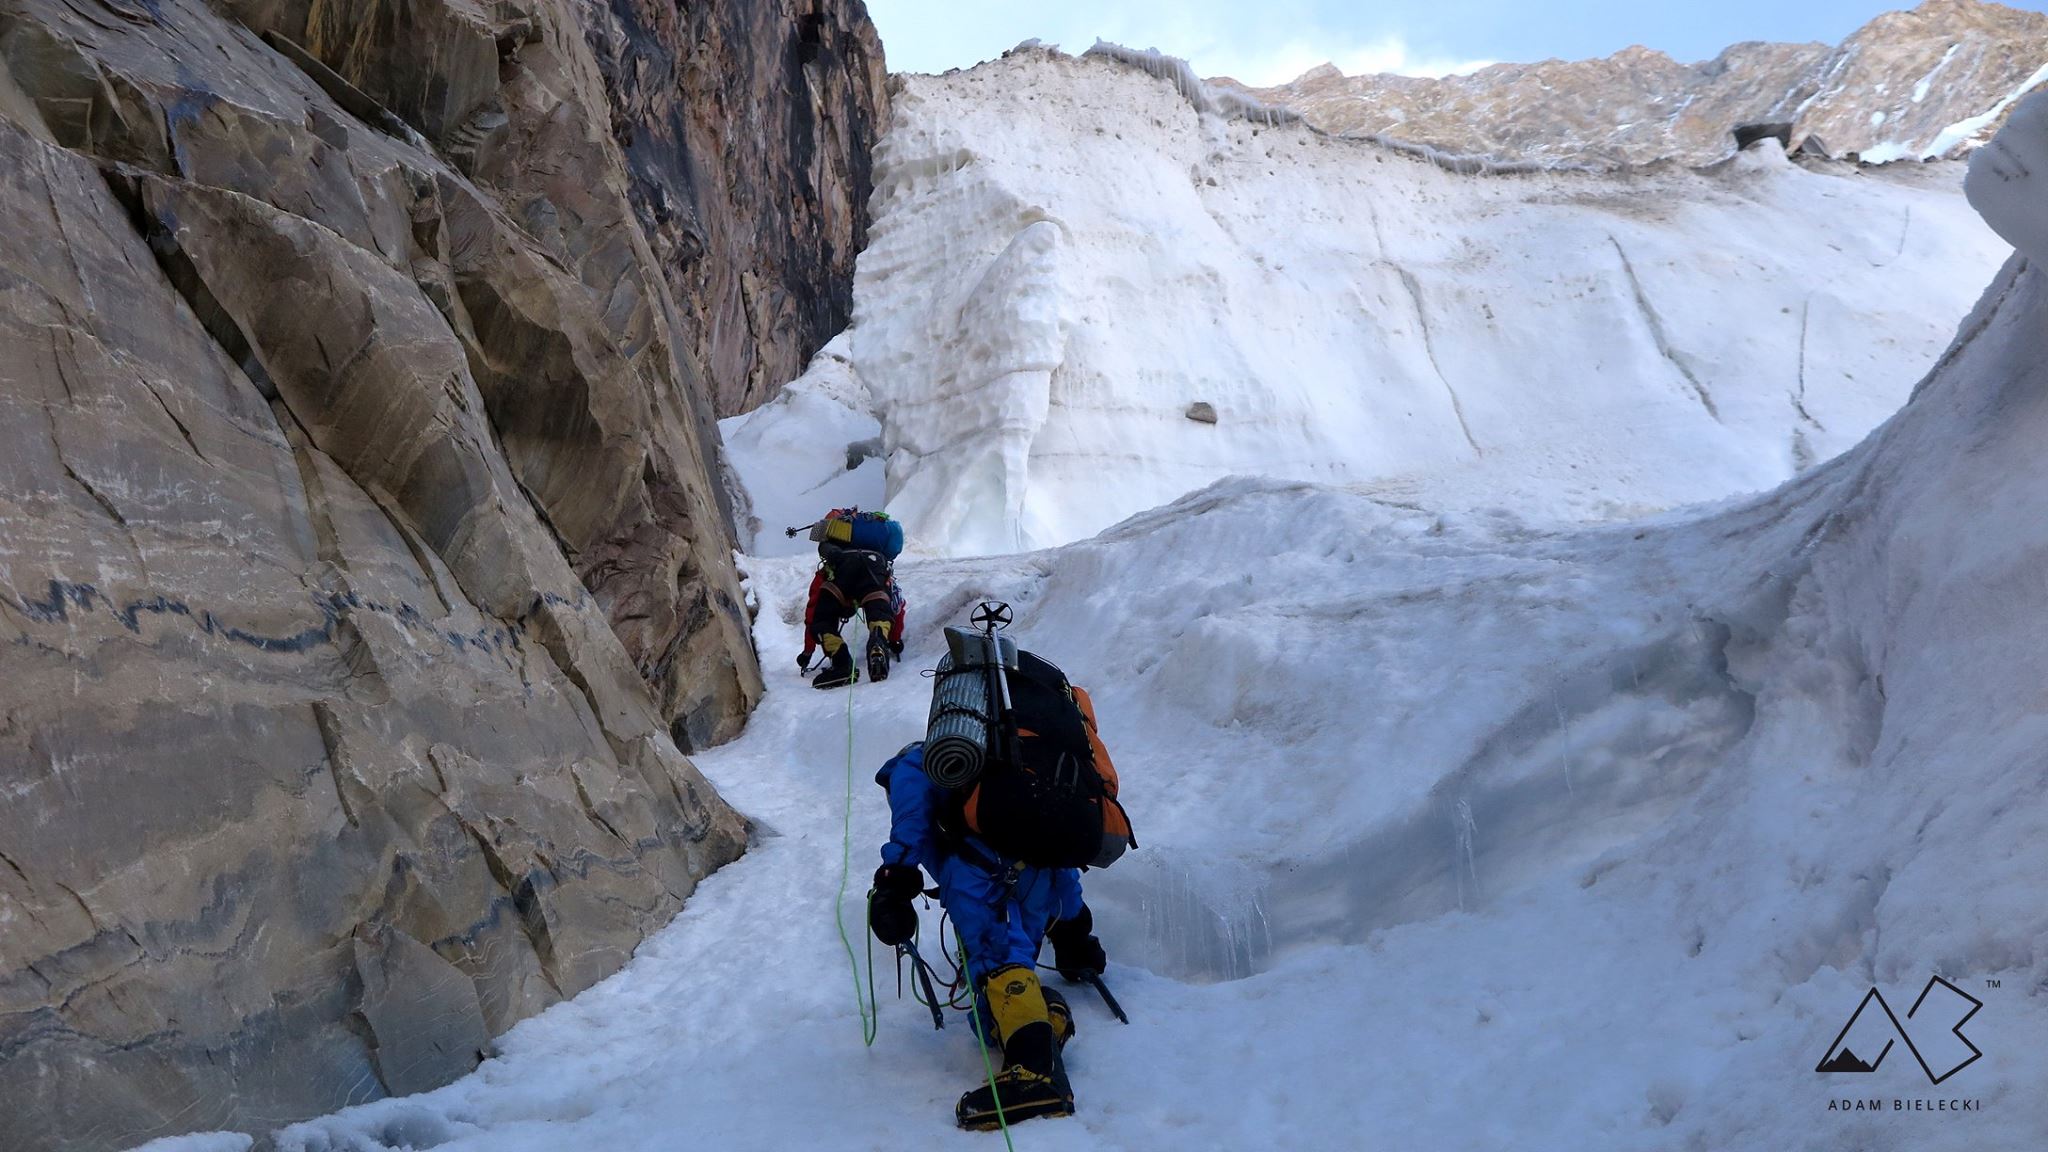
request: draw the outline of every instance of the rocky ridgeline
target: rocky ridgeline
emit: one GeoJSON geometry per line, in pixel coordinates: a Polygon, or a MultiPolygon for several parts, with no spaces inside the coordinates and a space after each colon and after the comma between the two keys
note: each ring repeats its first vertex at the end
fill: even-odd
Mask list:
{"type": "Polygon", "coordinates": [[[1382,135],[1451,152],[1514,161],[1642,164],[1667,159],[1698,165],[1724,158],[1731,149],[1730,128],[1748,122],[1792,122],[1795,145],[1812,136],[1833,154],[1864,153],[1875,159],[1917,159],[1988,138],[2001,118],[1995,113],[1973,132],[1943,134],[1953,126],[2010,107],[2010,99],[2048,66],[2048,15],[1972,0],[1928,0],[1916,10],[1882,15],[1838,47],[1755,43],[1736,45],[1711,62],[1687,65],[1654,51],[1633,47],[1604,60],[1495,65],[1466,76],[1428,79],[1381,75],[1347,77],[1328,64],[1276,89],[1247,89],[1228,80],[1214,82],[1297,112],[1319,129],[1338,134],[1382,135]]]}
{"type": "Polygon", "coordinates": [[[265,1126],[462,1075],[498,1031],[615,971],[709,871],[743,851],[746,831],[683,754],[736,733],[761,689],[717,484],[713,419],[758,400],[845,321],[884,86],[879,46],[858,0],[680,7],[651,0],[0,0],[0,562],[0,1149],[106,1150],[181,1131],[265,1126]]]}

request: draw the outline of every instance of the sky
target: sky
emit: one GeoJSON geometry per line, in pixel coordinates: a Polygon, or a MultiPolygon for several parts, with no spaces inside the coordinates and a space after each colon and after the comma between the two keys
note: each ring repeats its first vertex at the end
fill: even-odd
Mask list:
{"type": "MultiPolygon", "coordinates": [[[[994,57],[1032,37],[1078,54],[1099,38],[1188,58],[1203,76],[1228,75],[1252,84],[1282,83],[1323,62],[1334,62],[1348,74],[1383,71],[1435,76],[1492,62],[1605,56],[1636,43],[1662,50],[1683,61],[1709,60],[1730,44],[1748,40],[1839,42],[1880,12],[1911,6],[1912,0],[1649,0],[1231,0],[867,0],[892,71],[937,72],[994,57]]],[[[2007,0],[2013,7],[2048,11],[2048,0],[2007,0]]]]}

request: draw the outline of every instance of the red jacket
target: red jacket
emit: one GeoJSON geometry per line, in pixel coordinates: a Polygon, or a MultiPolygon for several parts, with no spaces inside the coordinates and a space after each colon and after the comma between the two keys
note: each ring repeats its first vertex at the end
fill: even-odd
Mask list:
{"type": "MultiPolygon", "coordinates": [[[[820,616],[819,610],[822,599],[829,597],[843,604],[843,598],[838,596],[835,590],[827,591],[827,582],[822,565],[815,573],[809,589],[804,619],[804,639],[803,658],[806,663],[816,650],[820,616]]],[[[906,620],[907,604],[893,578],[888,588],[893,612],[891,635],[898,644],[902,643],[906,620]]]]}

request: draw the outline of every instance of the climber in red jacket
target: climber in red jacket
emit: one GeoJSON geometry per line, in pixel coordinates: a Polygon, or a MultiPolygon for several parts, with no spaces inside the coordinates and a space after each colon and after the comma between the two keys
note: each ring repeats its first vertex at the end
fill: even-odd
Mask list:
{"type": "Polygon", "coordinates": [[[811,584],[804,618],[805,644],[798,660],[799,671],[809,672],[814,653],[822,647],[826,659],[812,685],[823,690],[852,683],[854,671],[853,657],[840,632],[858,612],[870,627],[867,648],[868,677],[872,680],[886,679],[890,660],[902,658],[907,605],[888,562],[875,553],[851,549],[835,549],[834,555],[822,561],[811,584]]]}

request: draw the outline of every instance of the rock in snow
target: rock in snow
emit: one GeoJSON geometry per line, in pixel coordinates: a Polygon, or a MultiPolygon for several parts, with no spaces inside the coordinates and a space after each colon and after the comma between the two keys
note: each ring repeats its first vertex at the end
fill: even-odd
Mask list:
{"type": "Polygon", "coordinates": [[[861,6],[731,12],[680,48],[675,27],[632,27],[634,12],[672,21],[672,5],[446,0],[329,4],[292,0],[16,0],[0,7],[0,771],[0,1149],[95,1152],[186,1129],[264,1127],[385,1094],[428,1087],[474,1067],[489,1036],[608,975],[745,841],[745,828],[682,753],[737,733],[761,689],[715,474],[714,391],[809,354],[843,313],[881,74],[861,6]],[[606,68],[637,74],[655,44],[750,111],[758,88],[771,129],[677,93],[628,105],[606,68]],[[703,147],[734,168],[699,202],[659,196],[664,171],[711,169],[676,152],[703,147]],[[641,216],[667,244],[697,237],[693,264],[657,261],[641,216]],[[725,364],[732,331],[753,322],[747,355],[725,364]]]}
{"type": "Polygon", "coordinates": [[[1765,139],[1776,139],[1783,149],[1790,151],[1794,125],[1790,122],[1775,122],[1771,123],[1756,123],[1737,125],[1732,133],[1737,151],[1742,151],[1765,139]]]}

